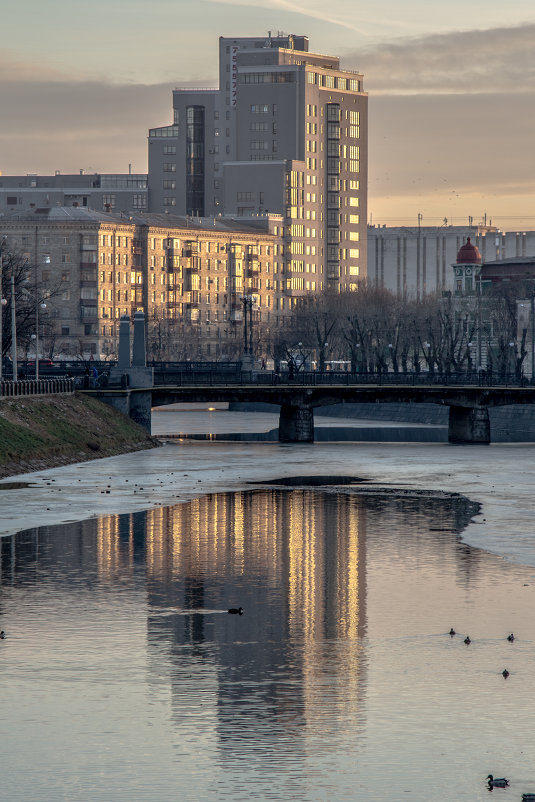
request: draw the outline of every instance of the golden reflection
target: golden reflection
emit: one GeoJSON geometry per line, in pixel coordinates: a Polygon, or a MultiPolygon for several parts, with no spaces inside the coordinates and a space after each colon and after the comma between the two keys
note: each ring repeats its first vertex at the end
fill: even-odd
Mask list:
{"type": "Polygon", "coordinates": [[[106,581],[112,581],[119,571],[124,571],[125,567],[133,567],[133,548],[131,530],[131,524],[128,516],[110,515],[105,517],[97,519],[97,561],[99,576],[106,581]]]}
{"type": "MultiPolygon", "coordinates": [[[[332,727],[357,706],[362,690],[361,639],[365,632],[366,559],[365,538],[365,508],[356,498],[342,494],[327,494],[311,490],[281,489],[207,495],[173,507],[160,507],[130,516],[109,516],[99,520],[98,557],[100,575],[110,578],[126,558],[132,561],[137,530],[144,535],[144,554],[149,605],[154,612],[219,608],[241,604],[246,611],[241,630],[253,642],[264,643],[266,636],[284,644],[284,650],[302,679],[300,699],[279,689],[275,703],[275,714],[282,725],[292,727],[296,717],[320,724],[325,702],[321,689],[326,680],[330,687],[340,686],[333,702],[328,727],[332,727]],[[125,532],[119,533],[119,520],[125,532]]],[[[207,619],[193,614],[179,618],[169,634],[173,641],[200,644],[207,638],[207,619]]],[[[148,624],[161,633],[162,618],[148,624]]]]}

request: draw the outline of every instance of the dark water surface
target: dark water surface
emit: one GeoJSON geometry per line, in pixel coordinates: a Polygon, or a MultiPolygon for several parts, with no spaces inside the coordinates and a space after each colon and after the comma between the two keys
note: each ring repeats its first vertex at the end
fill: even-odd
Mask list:
{"type": "Polygon", "coordinates": [[[2,775],[0,796],[7,801],[142,802],[177,800],[482,800],[489,795],[483,780],[489,772],[511,778],[511,790],[494,792],[512,800],[535,788],[535,615],[534,571],[459,543],[457,535],[474,515],[474,507],[461,499],[361,496],[352,492],[270,488],[205,496],[183,505],[27,531],[1,541],[0,627],[8,636],[0,642],[2,775]],[[242,605],[243,616],[227,615],[227,608],[242,605]],[[505,639],[511,630],[518,636],[513,644],[505,639]],[[459,635],[446,635],[452,625],[459,635]]]}

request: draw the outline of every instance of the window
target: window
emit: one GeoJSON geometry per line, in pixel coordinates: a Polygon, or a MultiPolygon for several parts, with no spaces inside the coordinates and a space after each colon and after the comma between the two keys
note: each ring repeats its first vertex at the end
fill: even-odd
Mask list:
{"type": "Polygon", "coordinates": [[[173,145],[164,144],[163,149],[163,153],[167,155],[175,155],[176,153],[176,147],[177,146],[173,145]]]}
{"type": "Polygon", "coordinates": [[[250,141],[250,149],[253,150],[268,150],[268,143],[267,141],[259,140],[252,140],[254,141],[250,141]]]}
{"type": "Polygon", "coordinates": [[[269,105],[265,104],[254,104],[250,105],[250,112],[253,113],[269,113],[270,109],[269,105]]]}
{"type": "Polygon", "coordinates": [[[164,163],[163,166],[163,171],[166,172],[176,172],[176,163],[164,163]]]}
{"type": "Polygon", "coordinates": [[[164,206],[176,206],[176,198],[172,197],[165,197],[164,196],[163,201],[164,206]]]}
{"type": "Polygon", "coordinates": [[[141,209],[146,207],[147,197],[143,194],[133,194],[133,209],[141,209]]]}
{"type": "Polygon", "coordinates": [[[115,206],[116,202],[116,198],[115,194],[104,194],[103,197],[103,207],[104,209],[108,208],[108,207],[113,209],[115,206]]]}

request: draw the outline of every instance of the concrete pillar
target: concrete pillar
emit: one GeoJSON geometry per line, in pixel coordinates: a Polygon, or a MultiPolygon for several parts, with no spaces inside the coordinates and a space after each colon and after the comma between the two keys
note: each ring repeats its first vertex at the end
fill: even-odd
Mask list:
{"type": "Polygon", "coordinates": [[[314,422],[313,411],[312,407],[286,404],[281,405],[279,421],[279,442],[314,442],[314,422]]]}
{"type": "Polygon", "coordinates": [[[128,315],[124,315],[120,317],[119,338],[118,361],[117,370],[122,371],[130,368],[131,363],[130,344],[130,319],[128,315]]]}
{"type": "Polygon", "coordinates": [[[491,440],[490,433],[490,424],[488,408],[482,407],[468,408],[464,407],[450,406],[449,419],[448,440],[452,443],[460,443],[489,444],[491,440]]]}
{"type": "Polygon", "coordinates": [[[137,367],[146,367],[146,348],[145,325],[145,316],[143,311],[137,311],[134,315],[134,328],[133,345],[132,366],[137,367]]]}

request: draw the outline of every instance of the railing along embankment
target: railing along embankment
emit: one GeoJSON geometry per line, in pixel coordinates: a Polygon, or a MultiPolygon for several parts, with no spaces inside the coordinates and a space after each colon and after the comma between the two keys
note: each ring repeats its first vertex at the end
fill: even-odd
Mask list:
{"type": "Polygon", "coordinates": [[[51,379],[28,380],[10,381],[4,380],[0,381],[0,398],[4,398],[58,394],[72,394],[74,391],[74,380],[71,378],[55,378],[51,379]]]}

